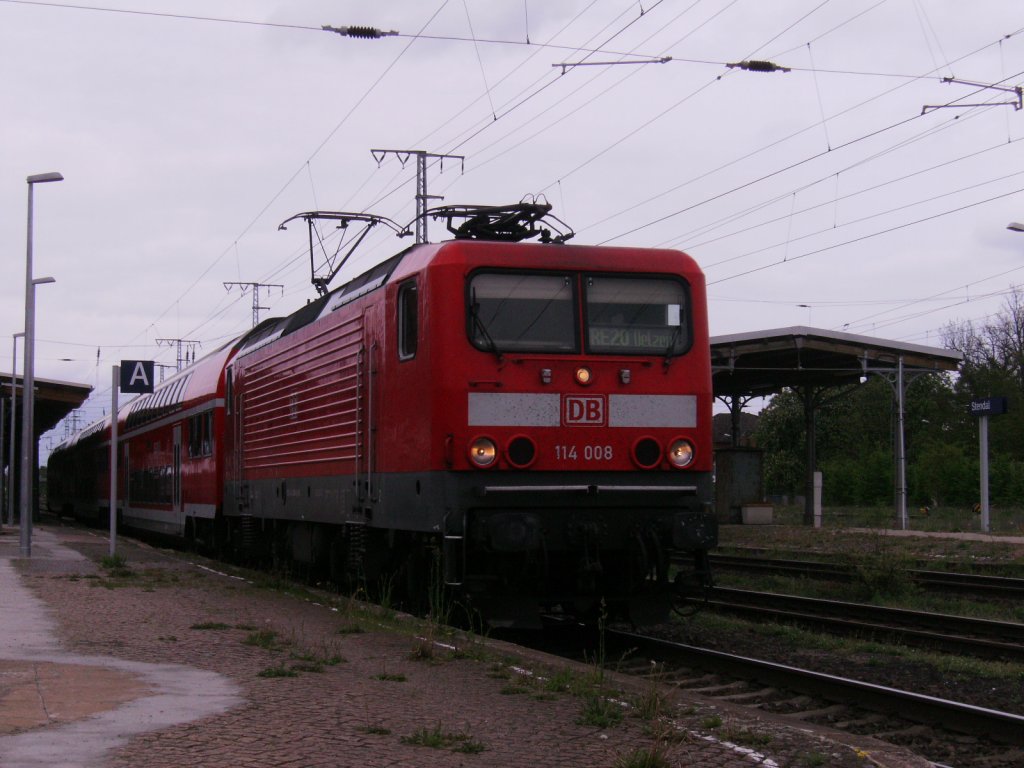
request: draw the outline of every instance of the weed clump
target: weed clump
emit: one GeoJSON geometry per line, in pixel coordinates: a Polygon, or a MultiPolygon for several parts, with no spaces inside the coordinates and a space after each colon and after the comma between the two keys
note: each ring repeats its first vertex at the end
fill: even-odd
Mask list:
{"type": "Polygon", "coordinates": [[[282,647],[275,630],[262,629],[251,633],[242,641],[243,644],[268,650],[278,650],[282,647]]]}
{"type": "Polygon", "coordinates": [[[623,718],[622,707],[612,699],[601,693],[592,693],[585,698],[585,700],[581,715],[577,720],[578,724],[604,728],[612,727],[619,724],[623,718]]]}
{"type": "Polygon", "coordinates": [[[654,747],[649,749],[641,748],[637,749],[630,753],[619,756],[614,764],[614,768],[669,768],[671,764],[660,747],[654,747]]]}
{"type": "Polygon", "coordinates": [[[445,732],[440,724],[430,729],[422,727],[409,736],[401,738],[402,743],[438,749],[449,749],[454,752],[470,754],[480,753],[486,749],[485,745],[471,738],[468,734],[445,732]]]}
{"type": "Polygon", "coordinates": [[[265,678],[282,678],[299,677],[299,672],[294,669],[285,667],[282,663],[278,665],[266,668],[257,673],[257,676],[265,678]]]}
{"type": "Polygon", "coordinates": [[[222,622],[210,621],[206,622],[202,622],[191,625],[190,629],[197,630],[213,630],[218,631],[231,629],[231,626],[222,622]]]}
{"type": "Polygon", "coordinates": [[[911,574],[913,563],[906,555],[889,549],[881,549],[874,553],[860,555],[854,562],[854,573],[855,589],[860,599],[869,601],[904,596],[914,591],[914,584],[911,574]]]}

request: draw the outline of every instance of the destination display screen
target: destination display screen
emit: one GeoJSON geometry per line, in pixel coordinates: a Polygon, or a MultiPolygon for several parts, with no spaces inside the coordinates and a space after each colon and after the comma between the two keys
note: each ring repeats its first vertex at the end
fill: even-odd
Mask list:
{"type": "Polygon", "coordinates": [[[684,282],[670,278],[639,278],[612,276],[590,276],[586,279],[585,290],[588,351],[594,353],[679,355],[689,347],[690,336],[686,306],[687,295],[684,282]]]}
{"type": "Polygon", "coordinates": [[[647,351],[653,354],[665,354],[674,344],[674,329],[664,328],[618,327],[590,325],[588,337],[590,348],[595,350],[600,349],[616,349],[626,351],[647,351]]]}

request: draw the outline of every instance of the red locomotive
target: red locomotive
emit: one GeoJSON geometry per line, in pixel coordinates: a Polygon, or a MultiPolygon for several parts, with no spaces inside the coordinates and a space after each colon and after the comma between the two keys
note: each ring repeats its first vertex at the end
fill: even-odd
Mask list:
{"type": "MultiPolygon", "coordinates": [[[[349,574],[372,586],[387,578],[413,599],[441,579],[496,624],[534,625],[544,614],[593,615],[602,603],[611,613],[659,614],[683,587],[708,583],[706,550],[716,543],[716,523],[710,510],[712,397],[704,276],[691,258],[676,251],[567,245],[535,225],[549,207],[524,205],[503,209],[444,209],[455,240],[411,247],[285,318],[268,320],[121,409],[122,522],[301,564],[342,581],[349,574]],[[694,566],[671,578],[669,561],[690,554],[694,566]],[[523,242],[538,233],[545,242],[523,242]]],[[[56,448],[50,460],[51,495],[57,507],[80,514],[105,508],[101,480],[77,477],[108,471],[109,423],[56,448]]]]}

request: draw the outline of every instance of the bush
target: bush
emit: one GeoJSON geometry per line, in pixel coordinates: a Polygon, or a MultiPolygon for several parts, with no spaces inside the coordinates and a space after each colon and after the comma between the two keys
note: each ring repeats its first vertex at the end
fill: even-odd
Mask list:
{"type": "Polygon", "coordinates": [[[838,457],[822,464],[824,482],[823,491],[825,505],[844,506],[871,506],[891,503],[894,491],[893,461],[888,449],[879,447],[854,457],[838,457]]]}
{"type": "Polygon", "coordinates": [[[933,443],[921,449],[914,464],[908,469],[908,482],[912,499],[919,499],[924,503],[934,502],[935,506],[969,506],[976,501],[978,493],[978,465],[975,457],[965,455],[963,449],[949,443],[933,443]]]}

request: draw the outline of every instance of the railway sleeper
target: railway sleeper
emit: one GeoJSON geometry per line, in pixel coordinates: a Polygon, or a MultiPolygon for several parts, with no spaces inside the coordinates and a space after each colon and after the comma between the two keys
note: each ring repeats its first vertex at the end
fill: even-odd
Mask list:
{"type": "Polygon", "coordinates": [[[749,684],[745,681],[732,681],[734,682],[725,683],[703,687],[687,689],[689,693],[694,693],[715,698],[727,698],[726,694],[730,692],[736,692],[737,695],[749,693],[749,684]]]}
{"type": "Polygon", "coordinates": [[[870,728],[889,719],[881,714],[875,713],[858,718],[834,723],[834,727],[838,729],[850,731],[858,729],[870,728]]]}
{"type": "Polygon", "coordinates": [[[747,692],[715,697],[720,700],[730,702],[742,704],[756,704],[764,700],[770,699],[779,692],[776,688],[769,687],[747,692]]]}
{"type": "MultiPolygon", "coordinates": [[[[848,713],[850,710],[849,706],[844,704],[833,704],[821,708],[790,713],[785,716],[800,720],[812,720],[824,718],[830,718],[836,715],[848,713]]],[[[829,720],[830,725],[835,723],[833,720],[829,720]]]]}
{"type": "Polygon", "coordinates": [[[907,726],[886,731],[876,732],[872,734],[875,738],[886,741],[899,744],[908,739],[912,739],[926,738],[931,739],[934,735],[934,730],[928,726],[919,724],[906,725],[907,726]]]}

